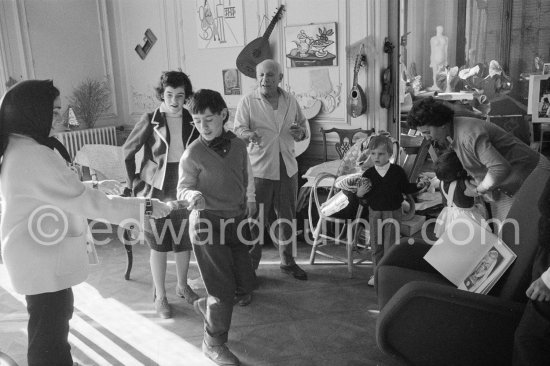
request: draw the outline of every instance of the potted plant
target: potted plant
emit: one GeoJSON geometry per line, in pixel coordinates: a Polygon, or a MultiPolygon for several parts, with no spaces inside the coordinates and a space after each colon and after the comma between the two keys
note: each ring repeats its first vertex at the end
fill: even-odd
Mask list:
{"type": "Polygon", "coordinates": [[[74,89],[73,94],[69,99],[70,104],[79,121],[83,123],[86,128],[93,128],[100,116],[111,107],[111,91],[105,82],[101,82],[93,79],[88,78],[83,81],[74,89]]]}

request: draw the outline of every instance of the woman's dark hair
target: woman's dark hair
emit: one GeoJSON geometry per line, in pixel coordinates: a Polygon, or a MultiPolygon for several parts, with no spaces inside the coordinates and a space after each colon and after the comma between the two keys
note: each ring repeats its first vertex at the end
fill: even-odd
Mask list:
{"type": "Polygon", "coordinates": [[[437,100],[432,97],[425,98],[421,98],[414,103],[412,109],[408,112],[407,121],[410,129],[417,129],[418,126],[433,126],[440,127],[452,121],[454,116],[454,111],[444,101],[437,100]]]}
{"type": "Polygon", "coordinates": [[[464,178],[468,175],[464,168],[457,155],[455,151],[447,151],[439,156],[437,160],[434,165],[434,170],[436,175],[438,179],[444,182],[448,183],[461,178],[464,178]]]}
{"type": "Polygon", "coordinates": [[[183,87],[184,89],[186,101],[193,93],[192,86],[191,82],[189,78],[186,74],[181,71],[167,71],[162,73],[158,84],[155,89],[157,97],[159,100],[163,101],[163,96],[165,89],[169,86],[173,88],[183,87]]]}
{"type": "MultiPolygon", "coordinates": [[[[227,106],[221,94],[216,91],[207,89],[200,89],[193,94],[188,101],[187,108],[190,113],[193,114],[203,113],[206,109],[210,109],[211,112],[217,114],[221,113],[227,106]]],[[[230,113],[228,113],[223,122],[225,123],[228,119],[230,113]]]]}
{"type": "Polygon", "coordinates": [[[52,147],[48,138],[51,130],[53,115],[53,102],[60,94],[59,90],[53,86],[52,80],[28,80],[19,82],[13,86],[6,92],[1,101],[0,108],[0,158],[2,157],[7,147],[10,134],[19,134],[31,137],[39,143],[48,147],[52,147]]]}

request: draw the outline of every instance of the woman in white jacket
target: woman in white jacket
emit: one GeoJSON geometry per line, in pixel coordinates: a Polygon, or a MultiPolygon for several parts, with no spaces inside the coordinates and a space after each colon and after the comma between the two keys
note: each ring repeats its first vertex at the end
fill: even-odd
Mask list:
{"type": "Polygon", "coordinates": [[[88,258],[86,248],[87,218],[122,224],[126,221],[139,219],[144,209],[153,217],[164,217],[171,211],[169,206],[157,200],[109,196],[80,182],[77,175],[68,168],[62,157],[52,150],[53,146],[48,137],[52,124],[54,101],[59,95],[51,80],[31,80],[18,83],[5,94],[0,105],[0,196],[2,204],[2,220],[0,226],[2,257],[15,292],[26,295],[29,316],[28,331],[28,366],[43,365],[73,365],[68,341],[69,321],[73,312],[73,296],[71,287],[84,281],[88,274],[88,258]]]}

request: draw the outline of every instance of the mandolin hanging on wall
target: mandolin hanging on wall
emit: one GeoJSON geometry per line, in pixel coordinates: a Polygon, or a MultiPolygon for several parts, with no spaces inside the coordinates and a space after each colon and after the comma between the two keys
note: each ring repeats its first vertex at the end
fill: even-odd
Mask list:
{"type": "Polygon", "coordinates": [[[262,37],[257,38],[249,43],[239,54],[236,60],[236,66],[239,71],[245,75],[252,78],[256,78],[256,66],[261,62],[267,59],[271,59],[272,57],[271,51],[269,45],[269,38],[277,22],[282,16],[284,9],[284,5],[281,5],[268,26],[262,37]]]}
{"type": "Polygon", "coordinates": [[[353,85],[348,97],[348,112],[352,117],[356,118],[361,115],[365,113],[367,108],[367,102],[365,93],[361,87],[358,83],[358,73],[361,66],[365,66],[366,62],[366,57],[363,52],[364,48],[364,45],[361,45],[360,51],[356,58],[354,69],[354,76],[353,85]]]}

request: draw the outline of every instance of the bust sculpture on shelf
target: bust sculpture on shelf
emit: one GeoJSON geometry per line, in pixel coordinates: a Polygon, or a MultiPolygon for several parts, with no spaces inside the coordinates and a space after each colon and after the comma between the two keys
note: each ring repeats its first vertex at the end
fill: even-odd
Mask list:
{"type": "Polygon", "coordinates": [[[430,39],[431,52],[430,59],[430,66],[433,71],[433,85],[429,89],[433,91],[439,91],[440,89],[437,85],[437,76],[442,67],[446,67],[447,63],[448,37],[443,35],[443,26],[436,26],[436,35],[430,39]]]}

